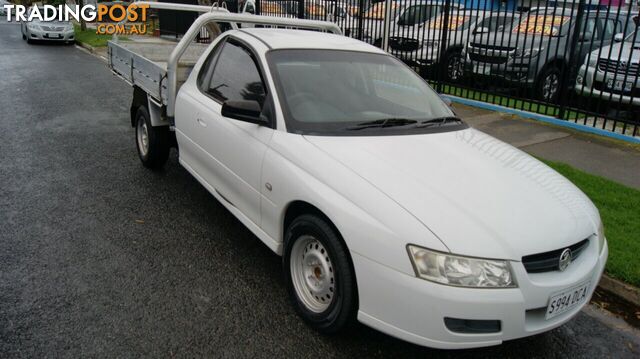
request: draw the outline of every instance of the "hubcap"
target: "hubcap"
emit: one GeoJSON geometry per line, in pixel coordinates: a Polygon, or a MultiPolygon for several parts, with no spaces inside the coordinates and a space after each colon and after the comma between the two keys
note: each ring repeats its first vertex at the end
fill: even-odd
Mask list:
{"type": "Polygon", "coordinates": [[[335,292],[335,273],[328,252],[321,242],[309,235],[303,235],[294,244],[292,250],[290,264],[291,275],[296,294],[308,310],[317,313],[322,313],[330,306],[333,300],[335,292]]]}
{"type": "Polygon", "coordinates": [[[545,79],[543,83],[543,95],[544,99],[550,101],[554,99],[559,87],[559,79],[557,74],[553,73],[548,75],[545,79]]]}
{"type": "Polygon", "coordinates": [[[138,148],[140,152],[143,156],[147,156],[149,146],[148,131],[146,123],[143,118],[139,118],[137,126],[137,138],[138,148]]]}

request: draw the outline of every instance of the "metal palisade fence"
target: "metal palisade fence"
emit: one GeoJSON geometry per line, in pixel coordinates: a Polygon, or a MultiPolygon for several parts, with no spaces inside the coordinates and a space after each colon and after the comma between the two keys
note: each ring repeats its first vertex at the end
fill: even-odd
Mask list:
{"type": "Polygon", "coordinates": [[[640,136],[640,36],[636,35],[638,4],[616,0],[587,1],[481,0],[257,0],[247,0],[237,8],[262,15],[295,17],[336,22],[343,30],[344,34],[375,45],[398,57],[412,67],[442,93],[547,115],[632,136],[640,136]]]}
{"type": "Polygon", "coordinates": [[[640,37],[636,33],[638,18],[638,4],[614,0],[540,1],[532,0],[245,0],[236,5],[238,11],[271,16],[280,16],[332,21],[341,27],[345,35],[370,43],[394,55],[412,67],[442,93],[542,114],[631,136],[640,136],[640,37]]]}

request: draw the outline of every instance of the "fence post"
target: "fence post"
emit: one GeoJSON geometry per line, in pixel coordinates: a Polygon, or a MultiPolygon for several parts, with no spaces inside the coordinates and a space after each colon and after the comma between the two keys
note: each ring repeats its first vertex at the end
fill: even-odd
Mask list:
{"type": "Polygon", "coordinates": [[[446,78],[447,65],[446,62],[441,60],[445,57],[445,52],[447,48],[448,37],[449,23],[451,7],[451,0],[446,0],[444,6],[444,14],[441,26],[442,27],[441,42],[439,47],[437,59],[438,63],[435,67],[441,70],[436,72],[439,74],[436,77],[438,93],[443,91],[443,83],[446,78]]]}
{"type": "Polygon", "coordinates": [[[382,46],[382,50],[386,52],[388,52],[388,47],[390,34],[391,8],[391,0],[385,0],[385,10],[383,27],[382,46]]]}
{"type": "Polygon", "coordinates": [[[358,19],[358,34],[357,38],[358,40],[362,40],[364,39],[363,34],[364,29],[363,28],[364,10],[365,12],[364,5],[364,1],[366,0],[359,0],[359,5],[358,3],[359,8],[358,13],[359,14],[358,19]]]}
{"type": "Polygon", "coordinates": [[[305,1],[303,0],[298,0],[298,18],[303,19],[305,18],[305,1]]]}
{"type": "Polygon", "coordinates": [[[256,15],[261,15],[261,0],[256,0],[255,3],[255,9],[256,15]]]}
{"type": "Polygon", "coordinates": [[[561,72],[559,102],[559,108],[558,119],[564,119],[566,111],[568,92],[568,81],[573,78],[575,71],[576,65],[578,61],[575,54],[577,45],[581,35],[583,18],[586,14],[585,8],[586,0],[579,0],[577,12],[578,14],[574,28],[574,32],[571,37],[569,52],[569,57],[567,67],[568,68],[561,72]]]}

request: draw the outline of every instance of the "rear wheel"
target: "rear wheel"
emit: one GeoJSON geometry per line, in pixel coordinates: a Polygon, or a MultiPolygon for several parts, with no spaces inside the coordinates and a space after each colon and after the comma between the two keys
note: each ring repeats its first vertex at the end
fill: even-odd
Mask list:
{"type": "Polygon", "coordinates": [[[347,248],[333,228],[321,217],[313,215],[302,215],[294,220],[287,230],[285,237],[283,262],[283,266],[287,288],[291,300],[297,312],[310,326],[319,331],[328,334],[335,333],[343,329],[355,321],[357,309],[357,290],[355,278],[347,248]]]}
{"type": "Polygon", "coordinates": [[[170,136],[168,126],[152,127],[149,113],[145,106],[140,106],[136,113],[135,129],[136,145],[139,157],[145,167],[156,169],[162,168],[168,159],[170,148],[170,136]]]}

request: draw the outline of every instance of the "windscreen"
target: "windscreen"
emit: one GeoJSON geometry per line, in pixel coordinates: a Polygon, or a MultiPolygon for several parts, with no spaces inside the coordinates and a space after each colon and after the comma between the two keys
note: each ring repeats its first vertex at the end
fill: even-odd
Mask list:
{"type": "MultiPolygon", "coordinates": [[[[449,26],[447,26],[447,29],[456,31],[457,30],[463,30],[467,29],[470,25],[473,20],[474,22],[476,18],[469,15],[462,15],[452,14],[449,18],[449,26]]],[[[429,28],[436,29],[442,29],[444,24],[444,15],[442,14],[436,18],[429,24],[429,28]]]]}
{"type": "Polygon", "coordinates": [[[409,7],[402,13],[398,19],[398,25],[406,26],[410,26],[423,23],[439,14],[441,11],[441,6],[435,5],[416,5],[409,7]]]}
{"type": "MultiPolygon", "coordinates": [[[[349,51],[305,50],[277,50],[269,53],[268,62],[275,80],[286,121],[288,130],[295,132],[321,134],[346,134],[352,126],[367,122],[399,119],[415,124],[431,119],[455,116],[450,109],[421,77],[397,59],[389,55],[349,51]]],[[[389,130],[383,127],[366,132],[383,133],[389,130]]],[[[411,125],[401,130],[412,131],[411,125]]]]}
{"type": "Polygon", "coordinates": [[[562,27],[569,22],[571,18],[568,16],[564,16],[551,14],[537,15],[533,14],[524,18],[513,30],[514,33],[524,33],[537,35],[558,36],[562,33],[562,27]]]}

